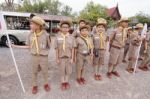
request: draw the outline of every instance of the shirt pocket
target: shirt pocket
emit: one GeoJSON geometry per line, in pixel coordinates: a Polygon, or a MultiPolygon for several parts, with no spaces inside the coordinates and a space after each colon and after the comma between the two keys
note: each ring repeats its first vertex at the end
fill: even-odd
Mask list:
{"type": "Polygon", "coordinates": [[[63,44],[63,38],[57,38],[58,44],[59,45],[63,44]]]}
{"type": "Polygon", "coordinates": [[[115,39],[118,41],[122,40],[122,34],[121,33],[117,33],[115,39]]]}

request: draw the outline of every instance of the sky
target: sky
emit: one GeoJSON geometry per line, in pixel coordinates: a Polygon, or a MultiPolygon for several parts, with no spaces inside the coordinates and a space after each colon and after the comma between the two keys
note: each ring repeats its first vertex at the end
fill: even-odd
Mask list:
{"type": "MultiPolygon", "coordinates": [[[[149,14],[150,16],[150,0],[58,0],[61,2],[65,4],[66,5],[70,5],[68,6],[72,7],[74,12],[78,12],[82,10],[86,5],[88,2],[92,1],[96,3],[98,3],[109,8],[116,6],[118,2],[119,8],[119,10],[122,16],[126,17],[130,17],[135,15],[135,14],[140,12],[140,11],[146,14],[149,14]]],[[[0,2],[6,1],[4,0],[0,0],[0,2]]],[[[19,0],[15,0],[16,3],[19,0]]]]}
{"type": "MultiPolygon", "coordinates": [[[[128,17],[133,16],[137,13],[141,11],[144,13],[149,14],[150,16],[150,0],[92,0],[93,1],[96,3],[98,3],[105,6],[109,8],[116,6],[118,2],[120,12],[122,16],[128,17]]],[[[91,1],[91,0],[59,0],[62,2],[65,4],[66,4],[72,7],[73,9],[73,11],[77,11],[78,12],[84,8],[87,3],[91,1]]]]}

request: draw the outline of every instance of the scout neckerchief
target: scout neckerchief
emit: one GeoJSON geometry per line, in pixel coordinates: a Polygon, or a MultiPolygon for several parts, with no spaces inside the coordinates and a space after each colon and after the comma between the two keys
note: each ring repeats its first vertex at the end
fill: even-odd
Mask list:
{"type": "Polygon", "coordinates": [[[66,34],[61,33],[61,34],[63,38],[63,51],[66,51],[66,38],[68,35],[68,33],[66,34]]]}
{"type": "Polygon", "coordinates": [[[120,30],[121,28],[122,34],[122,42],[123,44],[125,40],[124,37],[126,33],[126,29],[122,27],[119,27],[120,30]]]}
{"type": "Polygon", "coordinates": [[[39,54],[39,47],[37,37],[41,36],[43,32],[42,30],[41,32],[37,33],[34,32],[34,37],[33,37],[31,46],[32,48],[35,43],[36,49],[36,54],[40,55],[39,54]]]}
{"type": "Polygon", "coordinates": [[[100,49],[103,49],[104,47],[104,43],[103,32],[101,32],[100,34],[99,32],[100,40],[100,49]]]}
{"type": "Polygon", "coordinates": [[[88,50],[92,49],[93,47],[88,36],[86,37],[81,36],[81,37],[85,42],[88,48],[88,50]]]}

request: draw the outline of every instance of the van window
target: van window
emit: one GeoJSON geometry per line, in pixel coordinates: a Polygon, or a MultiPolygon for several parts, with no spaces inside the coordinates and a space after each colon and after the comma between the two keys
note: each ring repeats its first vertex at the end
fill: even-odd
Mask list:
{"type": "Polygon", "coordinates": [[[20,16],[22,17],[18,16],[4,16],[7,27],[8,30],[29,30],[30,29],[29,24],[29,17],[24,17],[20,16]]]}

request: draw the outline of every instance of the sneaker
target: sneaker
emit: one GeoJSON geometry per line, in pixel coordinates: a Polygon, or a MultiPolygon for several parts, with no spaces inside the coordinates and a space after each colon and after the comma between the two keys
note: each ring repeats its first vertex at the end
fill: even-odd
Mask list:
{"type": "Polygon", "coordinates": [[[112,73],[111,72],[107,72],[107,76],[110,80],[112,77],[112,73]]]}
{"type": "Polygon", "coordinates": [[[44,87],[45,91],[48,92],[50,91],[50,86],[47,84],[45,84],[44,87]]]}
{"type": "Polygon", "coordinates": [[[32,94],[37,94],[38,90],[38,86],[33,86],[32,90],[32,94]]]}
{"type": "Polygon", "coordinates": [[[61,89],[62,91],[66,90],[66,83],[62,83],[61,85],[61,89]]]}
{"type": "Polygon", "coordinates": [[[85,84],[86,84],[86,80],[83,78],[81,78],[82,83],[85,84]]]}
{"type": "Polygon", "coordinates": [[[119,73],[116,71],[112,71],[111,73],[117,77],[120,77],[119,73]]]}

